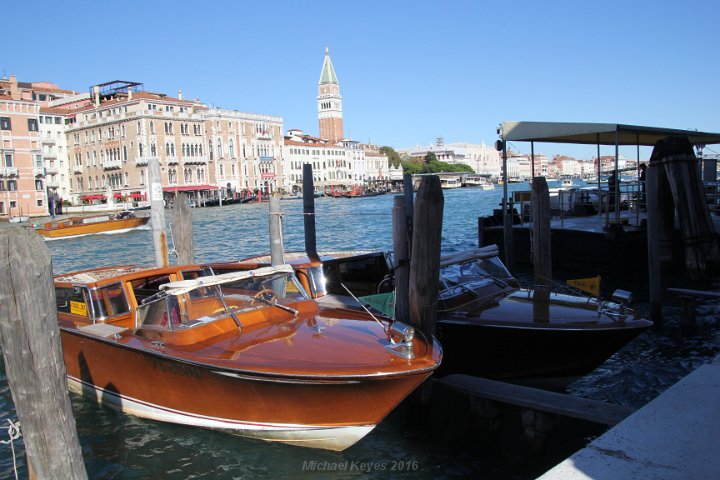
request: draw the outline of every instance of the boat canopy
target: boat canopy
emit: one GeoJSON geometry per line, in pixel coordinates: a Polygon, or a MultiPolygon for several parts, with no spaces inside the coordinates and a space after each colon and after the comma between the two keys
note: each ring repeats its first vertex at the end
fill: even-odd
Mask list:
{"type": "Polygon", "coordinates": [[[286,264],[277,266],[265,267],[253,270],[231,272],[218,275],[201,277],[194,279],[172,282],[164,284],[160,287],[168,295],[181,295],[196,289],[211,286],[220,285],[250,278],[267,276],[278,273],[294,273],[293,266],[286,264]]]}
{"type": "Polygon", "coordinates": [[[506,121],[501,123],[501,136],[504,141],[520,141],[554,143],[594,144],[607,145],[630,145],[653,146],[660,140],[672,135],[679,135],[686,136],[692,145],[720,144],[720,133],[710,133],[691,130],[673,129],[620,124],[598,123],[548,122],[528,122],[506,121]]]}

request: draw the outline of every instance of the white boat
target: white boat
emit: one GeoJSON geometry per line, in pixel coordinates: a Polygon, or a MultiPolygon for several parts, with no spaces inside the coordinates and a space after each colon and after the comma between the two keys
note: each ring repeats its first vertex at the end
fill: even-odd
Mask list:
{"type": "Polygon", "coordinates": [[[478,187],[484,190],[490,190],[494,189],[494,185],[484,176],[467,176],[464,182],[464,187],[478,187]]]}
{"type": "Polygon", "coordinates": [[[450,177],[452,178],[442,178],[440,179],[441,183],[441,188],[444,189],[449,189],[458,188],[462,186],[460,181],[459,178],[455,177],[450,177]]]}
{"type": "Polygon", "coordinates": [[[575,188],[575,184],[573,183],[571,179],[569,179],[565,178],[567,179],[562,179],[560,182],[560,188],[566,189],[567,188],[575,188]]]}

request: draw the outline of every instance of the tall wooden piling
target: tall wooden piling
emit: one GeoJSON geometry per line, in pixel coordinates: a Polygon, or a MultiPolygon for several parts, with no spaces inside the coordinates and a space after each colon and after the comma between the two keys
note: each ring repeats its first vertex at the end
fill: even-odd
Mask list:
{"type": "Polygon", "coordinates": [[[659,188],[661,181],[662,166],[657,162],[650,162],[646,174],[647,235],[648,245],[648,271],[650,306],[650,319],[655,322],[661,321],[662,317],[662,270],[661,247],[661,237],[660,233],[661,223],[659,188]]]}
{"type": "Polygon", "coordinates": [[[405,323],[410,323],[409,290],[410,264],[409,259],[409,246],[411,239],[410,233],[406,216],[406,198],[401,195],[396,195],[393,200],[392,220],[393,222],[393,250],[394,272],[395,296],[395,319],[405,323]]]}
{"type": "Polygon", "coordinates": [[[19,227],[10,227],[0,232],[0,275],[3,280],[0,284],[0,337],[8,382],[21,425],[30,471],[39,478],[87,479],[66,383],[66,372],[60,340],[50,254],[41,237],[31,230],[19,227]]]}
{"type": "Polygon", "coordinates": [[[444,199],[438,176],[433,175],[422,178],[415,200],[412,240],[412,256],[410,264],[409,295],[410,322],[429,338],[435,334],[437,314],[437,300],[438,294],[444,199]]]}
{"type": "Polygon", "coordinates": [[[194,246],[192,222],[192,210],[189,203],[189,200],[186,194],[180,194],[174,204],[171,216],[172,234],[173,246],[177,255],[177,262],[181,265],[189,265],[194,264],[194,246]]]}
{"type": "Polygon", "coordinates": [[[316,236],[314,186],[312,164],[303,164],[303,208],[304,220],[305,248],[306,252],[310,258],[317,258],[316,236]]]}
{"type": "Polygon", "coordinates": [[[533,178],[532,184],[532,250],[535,282],[550,288],[552,276],[551,233],[550,222],[551,218],[550,209],[549,190],[545,177],[540,176],[533,178]]]}
{"type": "Polygon", "coordinates": [[[150,188],[151,214],[151,226],[153,234],[153,243],[155,251],[156,266],[161,267],[166,267],[169,263],[168,258],[167,239],[165,227],[165,221],[164,202],[162,184],[162,180],[159,163],[156,158],[151,158],[148,163],[148,176],[150,188]]]}
{"type": "Polygon", "coordinates": [[[408,259],[411,254],[412,250],[411,240],[412,236],[413,221],[414,213],[414,203],[413,182],[411,174],[403,174],[403,189],[406,220],[407,224],[408,246],[408,259]]]}
{"type": "Polygon", "coordinates": [[[273,266],[278,265],[282,265],[284,261],[283,233],[282,228],[282,220],[280,202],[280,197],[276,195],[271,195],[269,202],[269,228],[271,259],[271,263],[273,266]]]}

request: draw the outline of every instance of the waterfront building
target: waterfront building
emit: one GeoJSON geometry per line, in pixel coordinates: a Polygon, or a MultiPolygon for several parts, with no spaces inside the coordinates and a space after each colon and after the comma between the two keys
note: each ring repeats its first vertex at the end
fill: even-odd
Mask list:
{"type": "Polygon", "coordinates": [[[561,155],[554,155],[552,161],[548,167],[551,176],[558,177],[579,177],[582,173],[581,162],[578,160],[572,157],[561,155]]]}
{"type": "Polygon", "coordinates": [[[496,177],[502,177],[502,160],[497,150],[492,146],[485,145],[484,143],[479,144],[465,143],[455,143],[445,144],[443,137],[439,137],[436,141],[435,145],[418,146],[396,150],[399,154],[408,156],[412,158],[421,159],[430,153],[435,154],[436,158],[440,161],[452,164],[465,164],[471,167],[475,173],[496,177]]]}
{"type": "Polygon", "coordinates": [[[45,187],[45,171],[42,152],[39,124],[40,104],[33,100],[33,94],[28,85],[20,85],[14,75],[9,80],[3,79],[0,83],[0,156],[1,160],[0,171],[0,218],[8,219],[44,215],[48,214],[48,198],[45,187]]]}
{"type": "Polygon", "coordinates": [[[284,189],[289,192],[298,192],[302,190],[303,176],[303,164],[311,164],[313,168],[313,179],[314,185],[318,191],[338,189],[344,189],[352,184],[351,169],[352,154],[343,144],[333,143],[328,140],[304,134],[301,130],[292,129],[287,132],[284,142],[284,151],[283,155],[286,171],[284,189]]]}
{"type": "Polygon", "coordinates": [[[128,198],[147,198],[148,173],[147,168],[149,161],[155,159],[159,162],[163,186],[166,191],[200,191],[218,188],[208,183],[212,177],[208,163],[208,152],[205,137],[205,120],[198,112],[206,107],[198,101],[190,101],[161,94],[145,92],[141,83],[121,81],[114,81],[93,86],[91,99],[74,110],[68,122],[67,136],[70,145],[74,192],[76,200],[105,198],[109,201],[128,198]]]}
{"type": "Polygon", "coordinates": [[[231,110],[212,108],[200,111],[200,116],[204,121],[211,169],[214,173],[211,181],[225,191],[227,196],[239,191],[259,191],[269,195],[279,189],[287,189],[286,169],[287,163],[283,161],[283,148],[284,142],[282,117],[269,115],[247,113],[231,110]]]}

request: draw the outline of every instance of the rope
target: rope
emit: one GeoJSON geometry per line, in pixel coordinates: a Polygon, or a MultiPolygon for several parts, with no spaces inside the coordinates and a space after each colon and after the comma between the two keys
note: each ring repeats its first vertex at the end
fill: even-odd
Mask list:
{"type": "Polygon", "coordinates": [[[0,444],[10,444],[12,453],[13,467],[15,475],[15,479],[18,480],[18,473],[14,448],[14,440],[19,439],[21,435],[20,426],[20,421],[17,424],[8,419],[8,422],[10,425],[7,430],[9,439],[7,440],[0,440],[0,444]]]}

